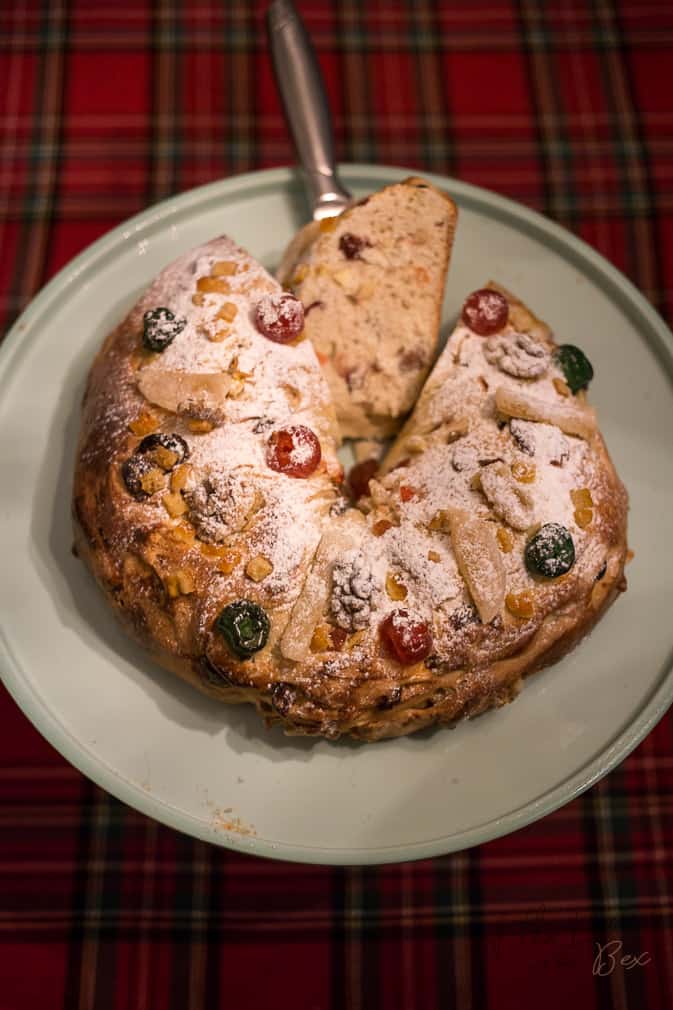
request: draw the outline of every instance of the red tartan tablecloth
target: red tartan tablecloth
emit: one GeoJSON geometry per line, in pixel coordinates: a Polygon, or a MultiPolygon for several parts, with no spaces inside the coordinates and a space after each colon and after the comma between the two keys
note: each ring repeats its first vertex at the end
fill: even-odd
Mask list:
{"type": "MultiPolygon", "coordinates": [[[[673,758],[670,714],[620,767],[578,800],[523,831],[464,853],[409,865],[339,869],[273,863],[222,851],[164,828],[127,808],[87,781],[42,740],[4,691],[0,695],[0,1010],[113,1010],[235,1008],[278,1010],[507,1008],[663,1010],[673,1005],[673,758]],[[614,941],[641,962],[613,967],[605,950],[603,974],[591,972],[598,945],[614,941]]],[[[673,7],[669,0],[491,0],[487,2],[408,0],[307,0],[300,4],[327,78],[340,160],[391,163],[444,173],[502,192],[561,221],[619,266],[670,320],[673,301],[673,7]]],[[[265,43],[262,2],[5,1],[0,12],[0,231],[0,327],[3,331],[39,287],[74,255],[121,220],[172,193],[246,170],[290,163],[294,158],[276,97],[265,43]]]]}

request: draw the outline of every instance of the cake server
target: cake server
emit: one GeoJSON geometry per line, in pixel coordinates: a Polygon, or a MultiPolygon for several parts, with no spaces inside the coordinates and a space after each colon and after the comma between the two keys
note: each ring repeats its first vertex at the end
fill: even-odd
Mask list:
{"type": "Polygon", "coordinates": [[[301,18],[291,0],[274,0],[267,12],[267,30],[275,76],[286,118],[296,149],[313,219],[299,231],[286,251],[278,275],[282,281],[283,264],[296,261],[304,247],[312,242],[319,230],[319,221],[338,215],[351,203],[352,196],[340,182],[336,168],[331,117],[324,82],[314,48],[301,18]]]}

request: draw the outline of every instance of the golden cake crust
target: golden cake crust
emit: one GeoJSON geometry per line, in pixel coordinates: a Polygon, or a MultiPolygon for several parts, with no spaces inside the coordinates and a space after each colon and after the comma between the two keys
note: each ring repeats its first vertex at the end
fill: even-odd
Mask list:
{"type": "MultiPolygon", "coordinates": [[[[105,342],[92,367],[85,396],[73,498],[75,546],[129,632],[166,668],[220,702],[252,702],[268,724],[280,723],[288,733],[380,740],[474,715],[512,699],[525,676],[566,654],[592,627],[625,586],[627,497],[585,399],[556,392],[560,377],[551,360],[545,378],[530,380],[500,373],[503,350],[496,343],[486,364],[477,338],[457,327],[410,417],[358,511],[339,498],[340,475],[329,397],[307,341],[292,350],[292,366],[306,370],[306,384],[283,416],[272,383],[275,372],[255,343],[253,355],[270,371],[249,394],[261,417],[301,419],[319,432],[323,453],[321,471],[305,482],[272,475],[273,486],[253,452],[267,432],[255,433],[244,413],[206,433],[189,429],[194,419],[148,402],[138,389],[139,372],[158,365],[139,346],[144,311],[170,302],[178,289],[184,306],[187,288],[219,262],[255,263],[224,238],[190,254],[164,273],[105,342]],[[190,508],[173,516],[162,499],[173,494],[179,509],[188,491],[171,489],[174,470],[166,475],[166,487],[139,502],[128,494],[120,469],[152,424],[155,431],[178,432],[189,442],[193,481],[237,438],[253,454],[244,460],[268,496],[280,485],[297,497],[291,517],[267,497],[250,525],[235,530],[223,542],[209,543],[196,536],[190,508]],[[503,468],[535,460],[539,495],[528,504],[532,527],[557,515],[573,528],[578,560],[568,575],[543,583],[528,577],[519,560],[531,529],[517,529],[495,514],[503,468]],[[469,588],[456,561],[460,529],[467,516],[488,532],[506,529],[503,577],[508,597],[528,592],[535,599],[533,616],[518,616],[502,603],[491,622],[480,621],[476,598],[486,607],[494,586],[469,588]],[[246,661],[235,659],[214,624],[221,608],[239,598],[259,603],[269,615],[271,630],[267,646],[246,661]],[[380,622],[397,606],[407,606],[433,625],[433,651],[422,661],[407,667],[392,659],[380,640],[380,622]],[[336,568],[346,558],[359,567],[370,590],[365,624],[342,627],[352,616],[335,600],[336,568]],[[544,429],[545,453],[566,452],[560,467],[543,455],[526,457],[513,441],[510,418],[544,429]],[[529,405],[565,410],[562,420],[572,426],[574,409],[586,429],[584,438],[527,416],[529,405]],[[585,528],[573,526],[574,503],[566,489],[590,492],[591,522],[585,528]],[[257,582],[249,573],[249,562],[272,554],[277,571],[257,582]],[[472,475],[474,439],[487,456],[472,475]],[[435,578],[426,560],[437,554],[443,578],[435,578]],[[301,549],[292,555],[294,526],[301,526],[301,549]],[[485,470],[495,478],[490,499],[484,490],[485,470]],[[400,585],[406,594],[401,602],[392,598],[400,585]],[[307,612],[313,629],[306,639],[307,612]],[[267,526],[278,526],[275,540],[267,526]]],[[[511,332],[529,334],[550,352],[555,347],[550,331],[515,297],[508,293],[511,332]]],[[[276,284],[259,270],[247,290],[231,295],[240,309],[276,284]]],[[[195,348],[203,338],[196,326],[189,339],[195,348]]],[[[193,360],[175,353],[173,367],[193,360]]],[[[190,321],[203,307],[186,310],[190,321]]],[[[208,367],[197,355],[196,372],[208,367]]]]}

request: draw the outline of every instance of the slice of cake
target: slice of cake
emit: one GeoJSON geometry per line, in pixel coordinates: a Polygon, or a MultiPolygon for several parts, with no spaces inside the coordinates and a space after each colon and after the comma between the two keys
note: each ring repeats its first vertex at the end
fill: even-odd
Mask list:
{"type": "Polygon", "coordinates": [[[442,300],[458,211],[448,196],[421,178],[410,178],[374,193],[336,218],[330,218],[304,232],[301,241],[291,243],[278,272],[279,280],[302,300],[306,311],[305,331],[315,348],[331,389],[342,436],[354,438],[385,438],[395,433],[414,404],[436,353],[442,300]]]}

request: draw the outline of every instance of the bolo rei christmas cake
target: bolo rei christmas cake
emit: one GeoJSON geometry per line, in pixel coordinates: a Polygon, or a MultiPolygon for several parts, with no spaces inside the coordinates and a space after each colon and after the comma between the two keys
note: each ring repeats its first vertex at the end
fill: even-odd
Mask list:
{"type": "Polygon", "coordinates": [[[549,328],[513,295],[493,281],[466,296],[458,322],[430,373],[456,216],[451,200],[421,179],[389,186],[288,250],[282,269],[285,288],[227,236],[210,241],[168,265],[105,341],[91,368],[84,401],[73,493],[75,545],[127,629],[164,666],[219,702],[252,702],[268,724],[280,723],[288,733],[381,739],[474,715],[513,699],[526,675],[559,659],[588,632],[625,585],[627,495],[612,465],[587,394],[593,368],[579,347],[556,343],[549,328]],[[344,433],[357,440],[394,436],[385,453],[358,462],[346,480],[336,452],[344,433]]]}

